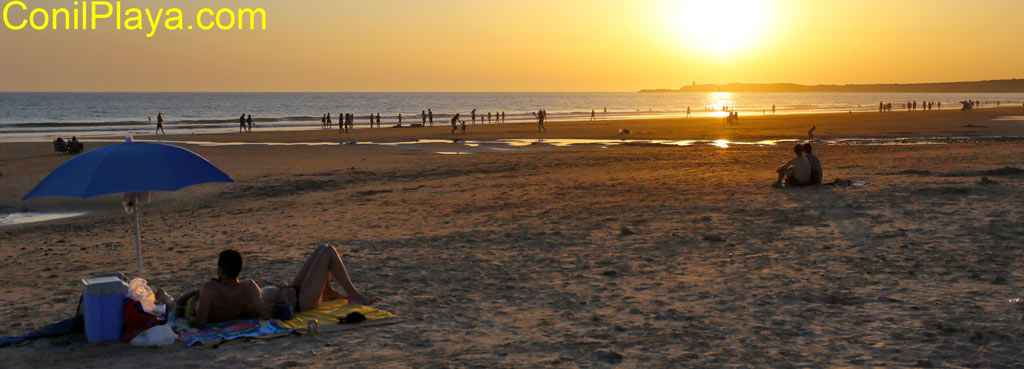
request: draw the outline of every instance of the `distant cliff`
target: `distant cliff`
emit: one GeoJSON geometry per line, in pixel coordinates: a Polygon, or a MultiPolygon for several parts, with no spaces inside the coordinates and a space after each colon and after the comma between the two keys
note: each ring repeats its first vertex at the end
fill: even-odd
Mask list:
{"type": "Polygon", "coordinates": [[[642,90],[639,92],[860,92],[883,93],[924,92],[947,93],[1024,93],[1024,80],[1010,79],[983,81],[900,84],[859,84],[837,85],[803,85],[788,83],[758,84],[737,83],[723,84],[725,85],[712,84],[685,86],[677,90],[665,89],[642,90]]]}

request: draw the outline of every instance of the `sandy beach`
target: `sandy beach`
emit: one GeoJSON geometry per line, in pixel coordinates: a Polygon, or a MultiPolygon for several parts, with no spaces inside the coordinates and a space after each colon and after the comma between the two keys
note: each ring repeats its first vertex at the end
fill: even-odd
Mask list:
{"type": "MultiPolygon", "coordinates": [[[[708,118],[546,123],[547,133],[538,133],[536,124],[470,125],[462,140],[520,139],[803,140],[810,126],[817,126],[815,139],[1014,136],[1010,139],[919,145],[817,145],[827,180],[839,178],[870,182],[867,186],[773,189],[774,169],[793,156],[790,145],[673,146],[647,145],[553,147],[542,143],[493,153],[454,144],[302,146],[245,145],[223,146],[184,144],[229,174],[237,183],[204,185],[155,195],[142,216],[143,257],[150,284],[177,294],[193,289],[216,272],[216,253],[230,247],[246,255],[245,275],[266,285],[291,279],[306,255],[324,242],[338,246],[357,286],[382,300],[375,305],[406,319],[406,323],[351,332],[231,343],[215,349],[172,346],[153,350],[112,343],[52,348],[45,339],[22,347],[0,349],[0,361],[11,367],[133,368],[138,367],[410,367],[1024,367],[1023,312],[1007,300],[1024,296],[1024,258],[1024,120],[997,120],[1024,114],[1019,107],[958,111],[742,116],[736,125],[708,118]],[[472,155],[437,155],[441,152],[474,151],[472,155]]],[[[70,157],[52,153],[49,143],[0,143],[0,209],[8,211],[86,210],[91,214],[70,219],[0,228],[0,336],[19,335],[74,314],[83,278],[109,272],[135,273],[134,227],[118,198],[20,200],[33,186],[70,157]]],[[[271,132],[160,136],[169,141],[293,143],[384,142],[453,138],[445,124],[425,128],[271,132]]],[[[85,141],[89,150],[108,144],[85,141]]]]}

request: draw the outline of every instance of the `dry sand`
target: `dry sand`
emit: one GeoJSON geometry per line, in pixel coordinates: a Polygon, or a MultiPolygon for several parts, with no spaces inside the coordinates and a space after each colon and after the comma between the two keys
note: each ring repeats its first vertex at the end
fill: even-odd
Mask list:
{"type": "MultiPolygon", "coordinates": [[[[827,177],[871,181],[859,188],[772,189],[773,169],[791,156],[789,147],[660,147],[638,146],[550,148],[540,144],[512,152],[452,156],[428,154],[407,147],[351,146],[247,146],[209,147],[186,145],[229,173],[238,183],[206,185],[155,195],[143,218],[143,256],[151,284],[178,293],[194,288],[215,271],[215,253],[234,247],[247,256],[244,274],[266,284],[292,278],[304,256],[320,243],[338,244],[358,286],[383,300],[377,306],[410,320],[402,324],[347,333],[234,343],[215,349],[174,346],[153,350],[110,344],[50,348],[45,339],[24,347],[0,349],[0,362],[9,367],[446,367],[606,367],[858,367],[862,366],[1017,367],[1024,365],[1021,312],[1006,300],[1021,296],[1024,229],[1024,173],[985,172],[1006,167],[1024,168],[1024,140],[1000,142],[902,146],[818,146],[827,177]],[[985,173],[995,184],[980,184],[985,173]]],[[[0,228],[0,335],[18,335],[73,314],[81,288],[77,279],[109,271],[134,272],[133,226],[116,198],[19,200],[68,156],[50,154],[47,143],[0,143],[0,208],[18,210],[91,209],[94,214],[55,222],[0,228]]],[[[1024,122],[991,120],[996,116],[1022,115],[1021,108],[997,110],[745,117],[734,127],[715,119],[548,123],[548,134],[538,134],[534,125],[470,126],[467,138],[616,138],[619,128],[631,129],[630,138],[758,140],[802,137],[812,124],[821,138],[1024,135],[1024,122]]],[[[177,140],[290,142],[358,140],[390,141],[449,137],[445,127],[414,129],[363,130],[349,134],[317,131],[166,137],[177,140]]]]}

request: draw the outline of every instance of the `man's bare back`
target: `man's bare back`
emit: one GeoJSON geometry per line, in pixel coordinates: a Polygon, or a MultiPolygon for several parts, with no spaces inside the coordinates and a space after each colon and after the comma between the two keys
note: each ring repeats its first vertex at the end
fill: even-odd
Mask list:
{"type": "Polygon", "coordinates": [[[241,318],[257,318],[266,319],[270,317],[271,311],[262,300],[259,286],[253,280],[245,279],[237,282],[229,280],[225,281],[212,280],[204,283],[199,292],[199,300],[194,306],[195,311],[189,322],[193,327],[202,327],[209,323],[229,321],[241,318]]]}

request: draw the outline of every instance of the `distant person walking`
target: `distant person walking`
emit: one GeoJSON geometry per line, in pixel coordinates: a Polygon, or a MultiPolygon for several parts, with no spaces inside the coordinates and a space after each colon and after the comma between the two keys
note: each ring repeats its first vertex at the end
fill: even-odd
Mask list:
{"type": "Polygon", "coordinates": [[[421,111],[422,125],[422,126],[426,126],[426,120],[427,118],[426,111],[421,111]]]}
{"type": "Polygon", "coordinates": [[[433,125],[433,116],[432,111],[433,110],[429,109],[427,110],[427,114],[430,126],[432,127],[433,125]]]}
{"type": "Polygon", "coordinates": [[[812,126],[812,127],[808,132],[808,142],[809,142],[813,141],[814,137],[814,134],[816,130],[816,126],[812,126]]]}
{"type": "Polygon", "coordinates": [[[400,112],[398,115],[398,126],[401,127],[402,125],[402,115],[400,112]]]}
{"type": "Polygon", "coordinates": [[[504,123],[505,123],[505,113],[503,110],[501,113],[501,122],[504,123]]]}
{"type": "MultiPolygon", "coordinates": [[[[458,122],[460,121],[460,117],[459,113],[456,113],[451,119],[451,124],[452,130],[451,128],[451,133],[453,136],[458,128],[458,122]]],[[[464,130],[463,128],[463,132],[464,134],[464,130]]]]}
{"type": "Polygon", "coordinates": [[[596,110],[592,109],[590,120],[591,122],[596,121],[596,110]]]}
{"type": "Polygon", "coordinates": [[[329,129],[333,128],[332,118],[331,117],[330,113],[327,113],[325,114],[326,118],[326,128],[329,129]]]}
{"type": "Polygon", "coordinates": [[[476,125],[476,109],[473,109],[471,112],[471,116],[472,124],[476,125]]]}
{"type": "Polygon", "coordinates": [[[157,121],[156,133],[161,133],[166,134],[164,130],[163,123],[162,113],[158,113],[157,120],[157,121]]]}
{"type": "MultiPolygon", "coordinates": [[[[242,114],[240,117],[240,128],[239,132],[244,132],[246,127],[245,120],[245,114],[242,114]]],[[[159,116],[158,114],[158,118],[159,120],[159,116]]]]}
{"type": "Polygon", "coordinates": [[[491,122],[491,112],[488,112],[487,115],[487,123],[490,124],[491,122]]]}
{"type": "Polygon", "coordinates": [[[247,126],[247,131],[250,132],[252,131],[253,123],[252,117],[250,113],[246,119],[247,126]]]}

